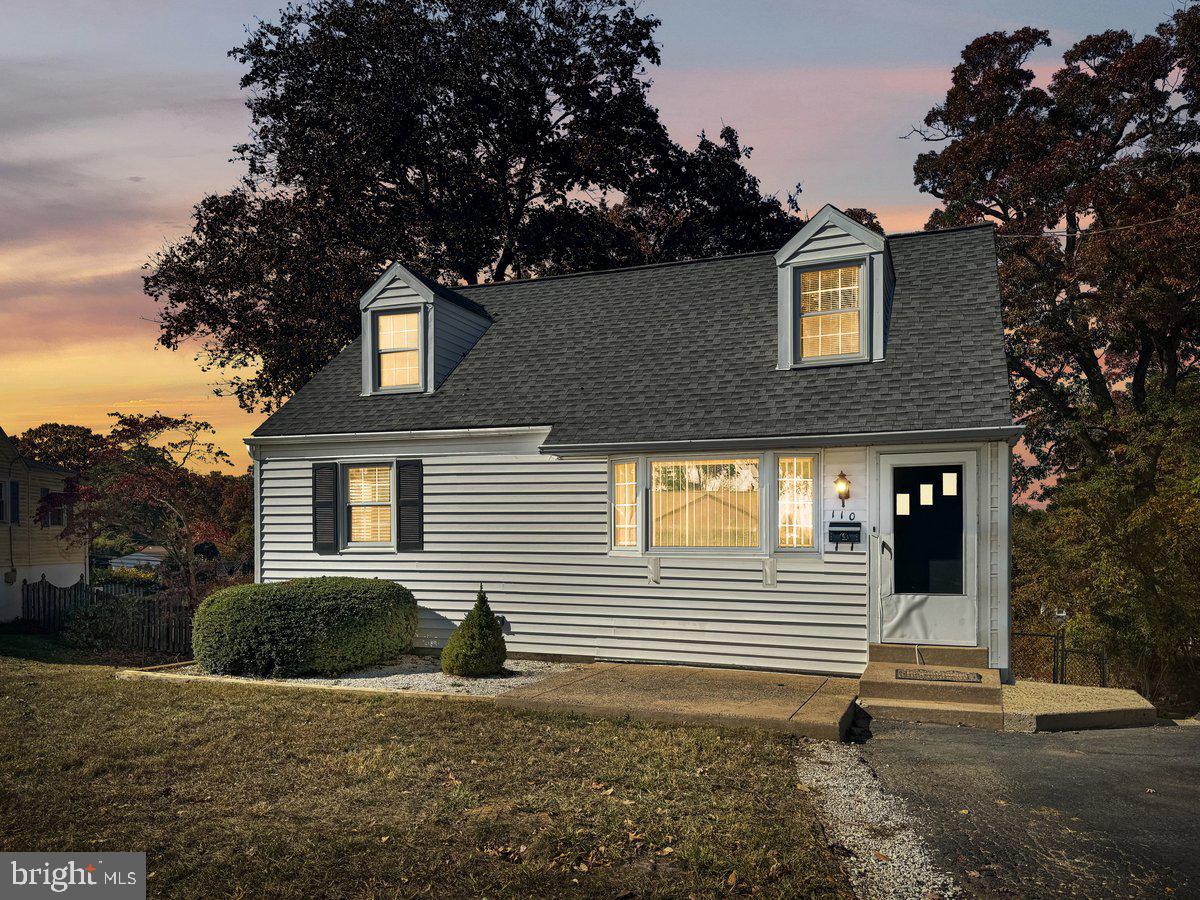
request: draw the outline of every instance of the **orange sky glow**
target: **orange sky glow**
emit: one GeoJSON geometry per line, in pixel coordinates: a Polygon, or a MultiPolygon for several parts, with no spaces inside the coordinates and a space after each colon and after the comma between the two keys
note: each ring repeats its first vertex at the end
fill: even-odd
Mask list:
{"type": "MultiPolygon", "coordinates": [[[[173,352],[157,347],[156,305],[141,292],[141,268],[154,252],[188,232],[192,207],[207,193],[228,190],[241,174],[230,149],[248,137],[248,118],[238,86],[241,68],[226,56],[255,16],[275,17],[278,0],[184,0],[166,5],[133,0],[114,5],[62,0],[62,5],[20,0],[0,37],[0,364],[0,426],[12,435],[49,420],[106,429],[108,412],[187,412],[212,423],[237,472],[249,463],[242,440],[264,419],[213,393],[220,374],[203,372],[194,359],[196,347],[173,352]]],[[[813,6],[803,19],[779,21],[772,6],[691,0],[647,0],[647,10],[661,17],[662,66],[651,70],[652,97],[673,137],[690,147],[703,129],[713,136],[728,122],[754,152],[747,165],[767,192],[782,196],[801,182],[803,212],[813,212],[825,203],[874,209],[889,232],[920,229],[935,203],[912,185],[912,161],[929,144],[900,138],[943,96],[961,47],[975,35],[1014,25],[981,0],[950,8],[921,0],[869,28],[855,12],[813,6]],[[834,43],[810,53],[787,53],[816,16],[834,43]]],[[[1056,47],[1035,62],[1043,78],[1070,38],[1108,25],[1100,11],[1079,7],[1054,32],[1056,47]]],[[[1030,3],[1020,18],[1050,15],[1042,5],[1030,3]]],[[[364,291],[377,273],[363,272],[364,291]]]]}

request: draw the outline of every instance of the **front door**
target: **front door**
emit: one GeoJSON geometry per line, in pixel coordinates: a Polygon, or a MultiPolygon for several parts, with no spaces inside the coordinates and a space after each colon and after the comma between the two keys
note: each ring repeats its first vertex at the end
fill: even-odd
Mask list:
{"type": "Polygon", "coordinates": [[[975,646],[977,642],[976,555],[977,551],[975,455],[949,452],[945,454],[909,454],[881,457],[881,541],[878,558],[880,577],[879,624],[881,641],[887,642],[975,646]]]}

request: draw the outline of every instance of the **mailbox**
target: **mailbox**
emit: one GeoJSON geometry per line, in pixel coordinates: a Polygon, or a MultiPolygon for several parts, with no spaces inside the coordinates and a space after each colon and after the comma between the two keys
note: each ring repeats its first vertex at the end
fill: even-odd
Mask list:
{"type": "Polygon", "coordinates": [[[862,522],[847,520],[835,520],[828,523],[828,542],[839,547],[844,544],[855,545],[862,542],[862,522]]]}

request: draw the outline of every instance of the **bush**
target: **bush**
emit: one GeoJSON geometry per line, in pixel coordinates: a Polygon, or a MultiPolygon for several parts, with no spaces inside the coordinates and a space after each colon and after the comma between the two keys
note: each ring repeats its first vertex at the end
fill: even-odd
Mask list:
{"type": "Polygon", "coordinates": [[[441,654],[442,671],[450,676],[481,677],[500,673],[506,658],[506,647],[500,622],[491,610],[487,597],[481,586],[474,606],[452,634],[441,654]]]}
{"type": "Polygon", "coordinates": [[[312,673],[333,676],[395,658],[410,648],[417,625],[417,609],[411,591],[390,581],[343,577],[296,579],[276,584],[248,584],[221,589],[203,600],[193,622],[193,646],[196,663],[213,674],[285,677],[312,673]]]}
{"type": "Polygon", "coordinates": [[[105,650],[122,646],[128,641],[130,626],[137,611],[137,603],[142,602],[135,598],[104,595],[72,611],[65,619],[61,639],[69,647],[88,650],[105,650]]]}

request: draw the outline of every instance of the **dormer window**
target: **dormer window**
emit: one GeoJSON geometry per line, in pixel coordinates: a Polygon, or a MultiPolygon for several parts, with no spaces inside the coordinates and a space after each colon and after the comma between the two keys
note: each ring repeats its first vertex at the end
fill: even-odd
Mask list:
{"type": "Polygon", "coordinates": [[[374,317],[374,327],[376,386],[378,390],[420,389],[422,368],[421,312],[420,308],[379,312],[374,317]]]}
{"type": "Polygon", "coordinates": [[[778,369],[786,370],[883,361],[886,355],[887,331],[894,277],[885,237],[859,224],[834,207],[826,205],[775,255],[777,274],[778,369]]]}
{"type": "Polygon", "coordinates": [[[798,275],[800,358],[805,361],[820,359],[857,357],[862,351],[863,315],[865,305],[863,301],[864,265],[856,264],[826,268],[798,270],[798,275]]]}
{"type": "Polygon", "coordinates": [[[362,326],[362,397],[378,394],[424,393],[436,391],[490,326],[491,319],[484,307],[452,290],[420,276],[396,261],[359,300],[362,326]]]}

